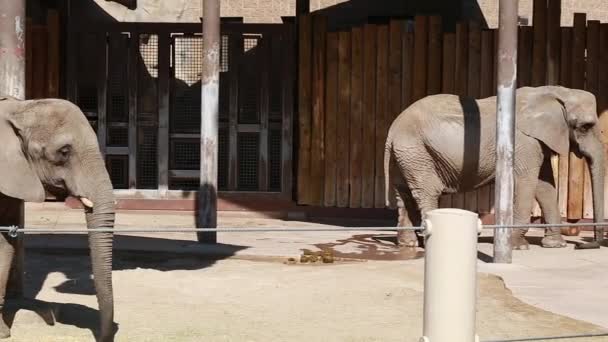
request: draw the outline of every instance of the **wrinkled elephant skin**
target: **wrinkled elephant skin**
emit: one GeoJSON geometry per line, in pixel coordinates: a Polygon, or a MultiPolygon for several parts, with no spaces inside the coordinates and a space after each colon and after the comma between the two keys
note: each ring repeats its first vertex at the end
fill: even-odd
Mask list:
{"type": "MultiPolygon", "coordinates": [[[[471,191],[494,181],[496,162],[496,96],[478,100],[446,94],[428,96],[414,103],[402,112],[390,126],[385,147],[384,171],[386,184],[386,206],[399,209],[399,226],[418,225],[425,213],[438,207],[440,195],[471,191]]],[[[519,224],[528,223],[535,198],[538,202],[547,223],[561,223],[556,187],[551,165],[551,156],[557,154],[567,157],[571,151],[585,158],[589,166],[592,182],[594,216],[597,223],[603,221],[604,165],[604,148],[601,142],[595,96],[589,92],[556,86],[518,88],[516,95],[516,119],[514,161],[514,223],[519,224]]],[[[550,248],[567,246],[558,228],[546,229],[542,246],[550,248]]],[[[398,236],[399,246],[417,246],[417,240],[413,231],[399,231],[398,236]]],[[[519,229],[513,232],[513,248],[518,249],[528,249],[528,243],[524,236],[527,230],[519,229]]],[[[596,228],[596,240],[603,239],[603,229],[596,228]]]]}
{"type": "MultiPolygon", "coordinates": [[[[0,149],[0,195],[24,201],[43,202],[47,191],[59,198],[70,196],[80,199],[85,206],[85,215],[89,232],[92,267],[101,320],[98,336],[99,341],[114,341],[112,270],[112,251],[113,233],[95,232],[97,228],[112,228],[114,224],[114,200],[112,186],[98,144],[96,135],[82,111],[75,105],[68,101],[57,99],[50,99],[19,101],[9,97],[0,97],[0,135],[4,141],[0,149]]],[[[0,313],[4,306],[7,282],[14,251],[12,239],[3,233],[0,238],[0,313]]],[[[10,337],[10,330],[0,318],[0,337],[10,337]]]]}

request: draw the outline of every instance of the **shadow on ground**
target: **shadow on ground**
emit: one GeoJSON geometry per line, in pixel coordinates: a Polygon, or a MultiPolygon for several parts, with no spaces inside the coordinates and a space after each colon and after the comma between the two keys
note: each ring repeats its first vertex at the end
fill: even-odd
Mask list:
{"type": "MultiPolygon", "coordinates": [[[[82,305],[71,303],[57,303],[31,299],[38,295],[50,273],[61,273],[68,279],[53,288],[59,293],[83,295],[95,295],[96,292],[92,278],[91,262],[86,235],[50,235],[31,235],[26,238],[25,277],[24,299],[7,300],[5,320],[11,327],[18,310],[31,311],[41,317],[50,326],[56,322],[90,330],[96,337],[98,332],[99,310],[82,305]],[[58,247],[60,242],[67,239],[72,248],[58,247]]],[[[114,241],[116,246],[145,246],[148,251],[134,251],[115,249],[113,253],[113,271],[132,270],[140,268],[162,271],[187,270],[197,270],[210,267],[220,260],[225,259],[246,248],[243,246],[220,244],[209,246],[210,252],[203,254],[169,252],[171,249],[192,245],[193,241],[117,235],[114,241]]]]}

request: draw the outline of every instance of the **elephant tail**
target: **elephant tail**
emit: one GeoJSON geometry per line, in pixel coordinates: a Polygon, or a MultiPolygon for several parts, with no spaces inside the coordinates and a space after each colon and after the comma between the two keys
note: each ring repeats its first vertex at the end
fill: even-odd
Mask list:
{"type": "Polygon", "coordinates": [[[385,199],[385,206],[389,208],[395,208],[396,204],[395,197],[393,191],[393,187],[391,186],[392,180],[392,173],[394,166],[394,162],[392,159],[392,141],[388,140],[385,145],[384,158],[384,165],[385,199]]]}

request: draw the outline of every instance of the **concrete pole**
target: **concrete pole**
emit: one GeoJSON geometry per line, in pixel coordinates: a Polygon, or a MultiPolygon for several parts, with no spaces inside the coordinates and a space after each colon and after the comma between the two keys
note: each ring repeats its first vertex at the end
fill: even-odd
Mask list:
{"type": "MultiPolygon", "coordinates": [[[[217,180],[218,158],[218,128],[220,49],[220,0],[202,0],[203,14],[203,52],[201,90],[201,124],[200,147],[200,187],[198,197],[198,226],[205,228],[217,228],[217,180]]],[[[198,233],[198,242],[217,244],[217,237],[215,232],[198,233]]]]}
{"type": "MultiPolygon", "coordinates": [[[[0,94],[9,95],[21,100],[25,100],[25,82],[26,78],[25,71],[26,66],[25,53],[26,0],[22,0],[0,1],[0,94]]],[[[7,290],[7,295],[13,297],[20,297],[23,293],[23,267],[24,251],[22,237],[20,236],[13,241],[12,243],[15,248],[15,253],[7,290]]],[[[10,225],[17,225],[22,228],[24,224],[24,208],[23,201],[15,201],[17,215],[12,219],[10,225]]]]}
{"type": "Polygon", "coordinates": [[[421,342],[469,342],[476,341],[477,254],[477,246],[478,232],[481,227],[481,223],[476,213],[459,209],[438,209],[428,212],[425,222],[425,251],[423,334],[421,342]]]}
{"type": "MultiPolygon", "coordinates": [[[[515,111],[517,63],[517,44],[518,25],[517,21],[518,7],[518,0],[500,0],[499,7],[499,21],[497,87],[496,158],[495,206],[496,224],[501,225],[513,225],[513,203],[514,181],[513,175],[515,111]]],[[[511,263],[512,257],[511,228],[496,228],[494,235],[494,253],[493,258],[495,263],[511,263]]]]}

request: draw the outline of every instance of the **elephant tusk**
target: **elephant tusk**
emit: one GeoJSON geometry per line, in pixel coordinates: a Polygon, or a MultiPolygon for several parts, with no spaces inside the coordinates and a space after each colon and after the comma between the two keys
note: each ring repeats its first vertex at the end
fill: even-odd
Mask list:
{"type": "Polygon", "coordinates": [[[85,207],[89,208],[93,208],[93,202],[87,198],[85,197],[80,197],[80,200],[85,207]]]}

